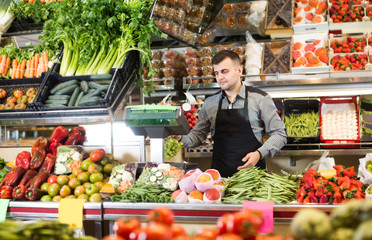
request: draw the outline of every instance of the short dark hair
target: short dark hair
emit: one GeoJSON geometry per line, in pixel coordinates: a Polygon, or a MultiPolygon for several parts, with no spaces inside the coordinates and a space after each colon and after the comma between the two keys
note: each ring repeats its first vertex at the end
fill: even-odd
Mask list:
{"type": "Polygon", "coordinates": [[[213,57],[212,62],[213,65],[216,65],[220,63],[227,58],[229,58],[234,62],[235,62],[240,65],[241,65],[241,63],[239,55],[233,51],[229,50],[221,50],[213,57]]]}

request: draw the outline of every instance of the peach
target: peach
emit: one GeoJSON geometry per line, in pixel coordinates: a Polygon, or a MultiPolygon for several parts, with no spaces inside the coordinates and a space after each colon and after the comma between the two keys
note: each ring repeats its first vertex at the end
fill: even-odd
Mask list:
{"type": "Polygon", "coordinates": [[[296,63],[293,63],[292,67],[301,67],[302,65],[302,64],[298,62],[294,62],[296,63]]]}
{"type": "Polygon", "coordinates": [[[313,52],[308,51],[308,52],[305,53],[305,56],[307,60],[308,60],[313,57],[315,56],[313,52]]]}
{"type": "Polygon", "coordinates": [[[300,16],[297,16],[294,20],[295,24],[302,23],[304,23],[304,18],[300,16]]]}
{"type": "Polygon", "coordinates": [[[329,60],[329,58],[327,54],[325,53],[324,53],[319,56],[319,60],[323,62],[324,63],[328,64],[329,60]]]}
{"type": "Polygon", "coordinates": [[[308,63],[307,59],[304,57],[300,57],[302,58],[297,59],[296,63],[297,63],[303,66],[308,63]]]}
{"type": "Polygon", "coordinates": [[[317,16],[313,17],[312,22],[313,23],[315,24],[324,22],[324,17],[320,15],[315,15],[317,16]]]}
{"type": "Polygon", "coordinates": [[[303,8],[298,8],[294,10],[294,13],[296,17],[299,13],[300,13],[303,8]]]}
{"type": "Polygon", "coordinates": [[[190,198],[194,199],[203,200],[203,193],[198,190],[196,190],[192,191],[188,196],[190,200],[190,198]]]}
{"type": "Polygon", "coordinates": [[[316,8],[319,3],[319,0],[310,0],[309,3],[309,5],[315,8],[315,6],[316,8]]]}
{"type": "Polygon", "coordinates": [[[314,64],[315,65],[319,63],[320,62],[318,58],[317,57],[313,57],[309,59],[308,58],[308,62],[311,64],[314,64]]]}
{"type": "Polygon", "coordinates": [[[316,7],[315,14],[316,14],[320,15],[324,13],[326,10],[326,8],[318,7],[317,9],[316,7]]]}
{"type": "Polygon", "coordinates": [[[316,46],[322,43],[322,40],[315,40],[315,42],[314,40],[312,44],[315,46],[316,46]]]}
{"type": "Polygon", "coordinates": [[[221,178],[219,171],[215,169],[209,169],[205,171],[205,173],[209,173],[212,177],[215,184],[216,183],[220,182],[220,176],[221,178]]]}
{"type": "Polygon", "coordinates": [[[292,56],[295,61],[299,58],[303,56],[302,52],[298,50],[297,50],[293,52],[292,56]]]}
{"type": "Polygon", "coordinates": [[[304,8],[305,12],[315,12],[315,8],[309,5],[304,8]]]}
{"type": "Polygon", "coordinates": [[[315,53],[316,56],[319,56],[323,54],[324,53],[326,53],[325,48],[321,47],[319,48],[317,48],[314,53],[315,53]]]}
{"type": "Polygon", "coordinates": [[[309,21],[312,21],[313,19],[313,14],[312,13],[308,13],[305,15],[305,19],[309,21]]]}
{"type": "Polygon", "coordinates": [[[197,182],[203,183],[211,181],[212,179],[210,175],[211,174],[202,174],[197,178],[197,182]]]}
{"type": "Polygon", "coordinates": [[[311,43],[310,43],[306,45],[304,49],[306,53],[307,52],[309,51],[312,52],[315,50],[315,46],[311,43]]]}
{"type": "Polygon", "coordinates": [[[304,45],[300,42],[296,42],[293,47],[294,50],[300,50],[303,46],[304,45]]]}

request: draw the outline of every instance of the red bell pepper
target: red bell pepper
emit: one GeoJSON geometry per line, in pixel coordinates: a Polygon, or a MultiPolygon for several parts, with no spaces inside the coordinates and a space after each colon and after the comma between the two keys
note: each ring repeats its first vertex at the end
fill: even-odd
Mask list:
{"type": "Polygon", "coordinates": [[[60,146],[63,144],[59,143],[52,143],[49,145],[48,152],[49,153],[55,156],[57,155],[57,150],[58,146],[60,146]]]}
{"type": "Polygon", "coordinates": [[[46,150],[48,149],[50,143],[49,139],[46,138],[41,136],[42,137],[38,137],[34,144],[32,148],[32,156],[33,154],[33,153],[36,148],[40,148],[46,150]]]}
{"type": "Polygon", "coordinates": [[[16,158],[16,166],[21,166],[26,170],[28,170],[30,168],[31,154],[31,153],[27,151],[23,151],[19,153],[16,158]]]}
{"type": "Polygon", "coordinates": [[[85,138],[85,136],[86,132],[84,127],[83,127],[80,126],[75,128],[71,131],[70,132],[68,137],[64,144],[65,145],[73,145],[82,144],[84,142],[85,138]]]}
{"type": "Polygon", "coordinates": [[[46,151],[45,149],[40,147],[36,147],[33,151],[32,153],[33,155],[31,160],[30,167],[31,169],[35,169],[39,168],[42,164],[46,155],[46,151]]]}
{"type": "Polygon", "coordinates": [[[18,186],[13,189],[12,195],[13,199],[18,200],[24,200],[25,198],[25,192],[28,187],[30,184],[33,177],[37,175],[37,173],[35,170],[31,169],[27,171],[21,180],[18,186]]]}
{"type": "Polygon", "coordinates": [[[48,171],[46,172],[51,173],[54,167],[56,160],[56,156],[49,153],[50,154],[47,154],[44,160],[42,165],[39,170],[39,173],[43,171],[48,171]]]}
{"type": "Polygon", "coordinates": [[[12,194],[13,188],[8,185],[4,185],[6,186],[2,186],[0,189],[0,198],[3,199],[10,199],[12,198],[12,194]]]}
{"type": "Polygon", "coordinates": [[[0,184],[0,187],[7,185],[13,187],[17,186],[18,183],[21,179],[25,173],[27,171],[21,166],[16,166],[9,171],[0,184]]]}
{"type": "Polygon", "coordinates": [[[55,128],[50,138],[51,143],[59,143],[67,137],[69,132],[67,129],[62,126],[59,126],[55,128]]]}
{"type": "Polygon", "coordinates": [[[26,191],[25,196],[27,199],[32,201],[39,200],[44,193],[41,191],[40,187],[42,183],[46,182],[49,176],[49,173],[45,171],[42,172],[37,174],[32,180],[30,184],[30,186],[26,191]]]}

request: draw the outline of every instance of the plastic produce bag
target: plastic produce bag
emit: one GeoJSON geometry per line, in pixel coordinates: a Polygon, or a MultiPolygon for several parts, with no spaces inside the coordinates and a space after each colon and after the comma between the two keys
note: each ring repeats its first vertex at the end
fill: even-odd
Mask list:
{"type": "Polygon", "coordinates": [[[111,173],[109,182],[108,183],[113,185],[114,188],[120,193],[124,192],[127,188],[131,187],[135,182],[135,178],[137,169],[138,168],[138,164],[134,162],[130,163],[128,163],[117,166],[113,168],[111,173]]]}
{"type": "MultiPolygon", "coordinates": [[[[246,75],[257,75],[261,72],[261,68],[262,46],[254,40],[252,36],[249,31],[246,31],[246,37],[247,43],[245,53],[245,69],[246,75]]],[[[254,77],[246,77],[245,81],[255,81],[260,80],[260,77],[256,76],[254,77]]]]}
{"type": "Polygon", "coordinates": [[[372,173],[370,172],[371,170],[372,172],[372,153],[367,153],[365,157],[360,159],[359,158],[358,176],[359,177],[361,182],[368,185],[368,184],[372,184],[372,173]],[[370,169],[370,171],[369,170],[367,169],[370,169]],[[369,166],[371,167],[368,167],[369,166]]]}
{"type": "Polygon", "coordinates": [[[161,187],[171,191],[175,191],[178,187],[178,183],[183,175],[183,170],[166,163],[162,163],[146,162],[144,169],[137,181],[144,184],[149,185],[161,187]]]}
{"type": "Polygon", "coordinates": [[[312,162],[305,168],[305,172],[306,171],[310,168],[312,168],[318,171],[323,170],[328,170],[333,169],[333,167],[335,164],[335,159],[331,157],[327,157],[329,153],[329,151],[324,151],[324,152],[320,158],[319,159],[312,162]]]}
{"type": "Polygon", "coordinates": [[[58,175],[72,173],[72,172],[74,168],[78,168],[81,166],[81,162],[83,158],[83,148],[82,146],[74,145],[62,145],[57,148],[57,153],[55,166],[54,171],[54,173],[58,175]]]}

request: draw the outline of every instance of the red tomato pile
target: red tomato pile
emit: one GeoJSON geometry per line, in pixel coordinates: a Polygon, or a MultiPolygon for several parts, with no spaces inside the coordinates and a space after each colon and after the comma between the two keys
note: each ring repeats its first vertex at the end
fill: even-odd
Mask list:
{"type": "Polygon", "coordinates": [[[196,109],[194,105],[192,105],[190,110],[188,111],[183,111],[183,112],[187,119],[189,123],[190,130],[194,128],[198,119],[196,115],[195,109],[196,111],[196,109]]]}
{"type": "Polygon", "coordinates": [[[335,40],[331,42],[330,46],[334,51],[334,53],[346,53],[363,52],[366,45],[366,39],[358,37],[352,37],[348,36],[344,41],[339,40],[335,39],[335,40]]]}
{"type": "MultiPolygon", "coordinates": [[[[113,228],[114,235],[107,236],[102,240],[140,240],[138,239],[145,240],[252,240],[256,239],[259,230],[263,222],[263,217],[261,212],[257,210],[252,210],[246,209],[239,212],[226,214],[219,218],[218,220],[216,229],[208,228],[203,229],[195,236],[189,236],[181,225],[174,224],[174,215],[173,211],[165,207],[160,207],[150,210],[147,218],[148,222],[144,227],[137,218],[119,219],[115,221],[113,228]]],[[[275,236],[276,238],[272,238],[270,239],[286,240],[286,238],[275,236]]],[[[263,240],[267,238],[260,236],[257,239],[263,240]]]]}

